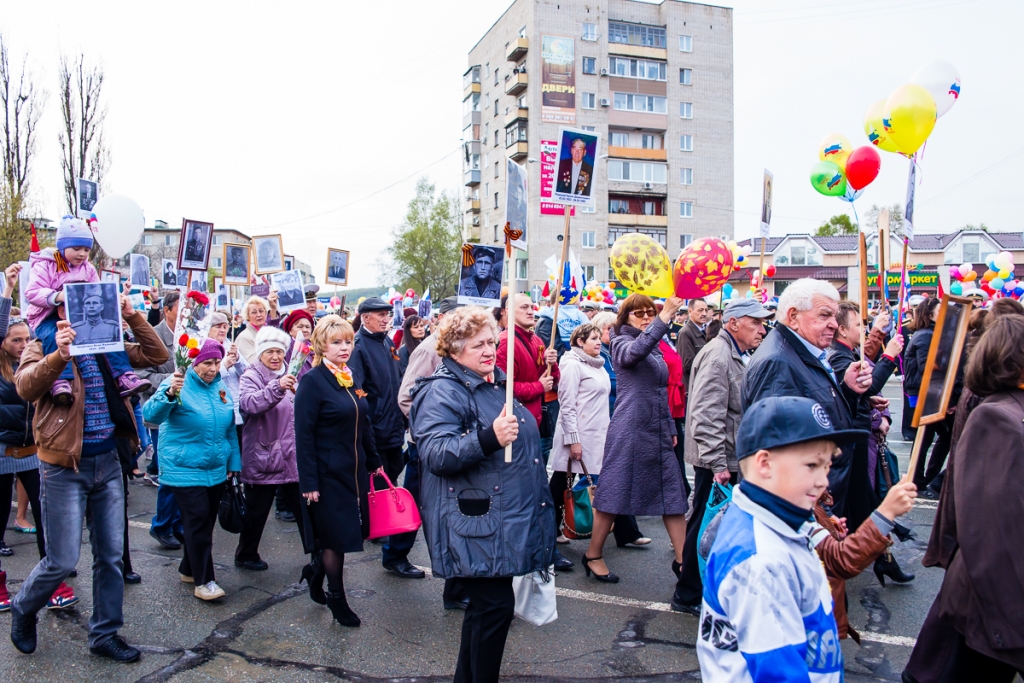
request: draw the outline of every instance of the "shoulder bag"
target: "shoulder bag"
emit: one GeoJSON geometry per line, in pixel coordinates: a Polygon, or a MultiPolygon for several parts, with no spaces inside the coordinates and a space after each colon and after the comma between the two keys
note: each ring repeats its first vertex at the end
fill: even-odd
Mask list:
{"type": "Polygon", "coordinates": [[[578,461],[582,467],[587,484],[583,486],[572,487],[573,474],[571,466],[573,461],[570,457],[567,463],[567,487],[564,493],[564,505],[561,531],[566,538],[573,539],[589,538],[592,534],[594,517],[593,508],[593,499],[596,492],[596,486],[582,459],[578,461]]]}

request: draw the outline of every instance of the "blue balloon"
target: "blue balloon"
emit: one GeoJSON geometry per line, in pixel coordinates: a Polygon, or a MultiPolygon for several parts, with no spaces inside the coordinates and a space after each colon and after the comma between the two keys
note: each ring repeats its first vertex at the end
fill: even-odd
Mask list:
{"type": "Polygon", "coordinates": [[[845,195],[839,197],[841,200],[852,203],[854,201],[862,195],[863,189],[855,191],[848,184],[845,195]]]}
{"type": "Polygon", "coordinates": [[[723,288],[723,292],[724,298],[731,298],[732,293],[733,289],[732,285],[727,283],[723,288]]]}

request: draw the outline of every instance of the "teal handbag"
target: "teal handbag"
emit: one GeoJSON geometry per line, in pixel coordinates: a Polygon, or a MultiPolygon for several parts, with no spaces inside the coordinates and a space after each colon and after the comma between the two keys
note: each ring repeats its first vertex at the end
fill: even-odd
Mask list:
{"type": "Polygon", "coordinates": [[[571,467],[572,460],[567,461],[567,488],[564,494],[564,505],[561,532],[566,538],[573,539],[589,538],[592,534],[594,517],[593,508],[593,499],[596,492],[596,486],[583,461],[579,461],[582,467],[587,484],[583,486],[572,487],[573,473],[571,467]]]}
{"type": "Polygon", "coordinates": [[[732,496],[732,484],[722,485],[715,481],[709,496],[702,521],[698,534],[698,565],[702,583],[705,583],[706,564],[721,521],[721,513],[725,511],[730,503],[732,496]]]}

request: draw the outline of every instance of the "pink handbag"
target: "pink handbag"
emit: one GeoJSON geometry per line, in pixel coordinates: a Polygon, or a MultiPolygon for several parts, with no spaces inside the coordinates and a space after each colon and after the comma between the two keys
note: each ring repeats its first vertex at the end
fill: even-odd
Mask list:
{"type": "Polygon", "coordinates": [[[418,530],[421,525],[421,519],[416,502],[408,489],[394,486],[385,473],[379,472],[388,485],[388,491],[377,492],[374,487],[374,473],[370,474],[370,486],[368,494],[369,516],[369,538],[374,539],[418,530]]]}

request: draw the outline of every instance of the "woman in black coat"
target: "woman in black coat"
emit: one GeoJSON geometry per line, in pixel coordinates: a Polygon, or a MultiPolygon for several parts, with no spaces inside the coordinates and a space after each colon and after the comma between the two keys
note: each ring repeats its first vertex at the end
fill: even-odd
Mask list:
{"type": "MultiPolygon", "coordinates": [[[[358,627],[361,622],[348,606],[343,587],[344,553],[361,552],[369,531],[368,497],[369,473],[381,468],[373,437],[369,405],[346,364],[353,348],[354,333],[351,325],[337,315],[328,315],[318,323],[310,339],[314,355],[312,369],[305,374],[298,386],[295,399],[295,432],[300,491],[306,500],[314,534],[321,550],[320,560],[328,582],[326,602],[336,620],[344,626],[358,627]]],[[[310,581],[311,596],[315,599],[316,585],[321,576],[310,581]]]]}

